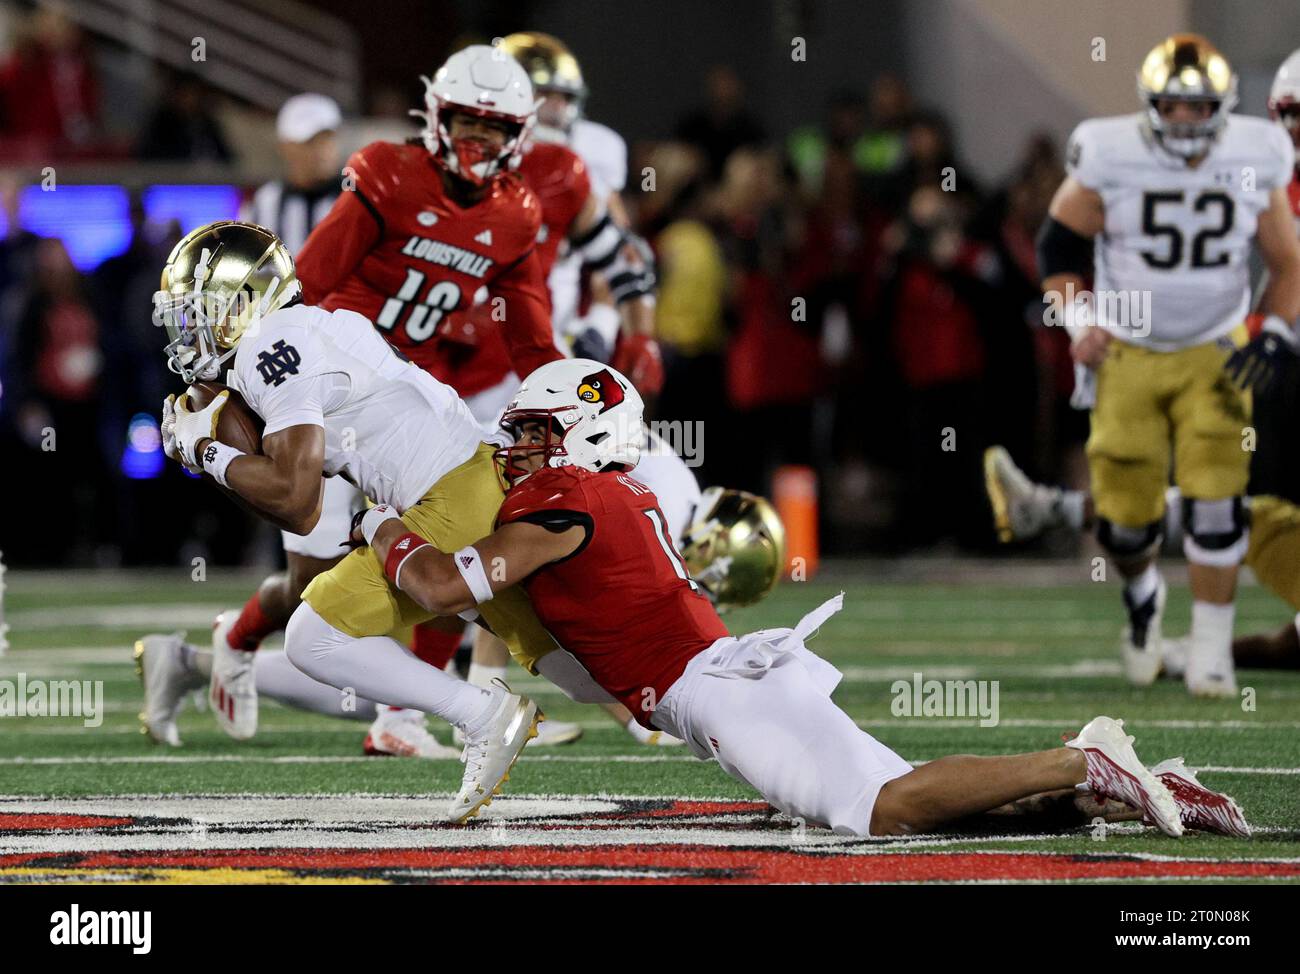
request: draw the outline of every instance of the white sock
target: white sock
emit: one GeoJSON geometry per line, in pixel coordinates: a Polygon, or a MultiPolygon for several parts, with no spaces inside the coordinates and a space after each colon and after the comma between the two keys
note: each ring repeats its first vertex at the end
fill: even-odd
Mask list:
{"type": "Polygon", "coordinates": [[[638,723],[634,717],[631,717],[624,726],[628,733],[632,735],[639,743],[647,743],[650,739],[652,735],[658,732],[647,729],[638,723]]]}
{"type": "Polygon", "coordinates": [[[374,702],[317,681],[295,667],[283,650],[259,649],[254,659],[254,681],[259,694],[291,707],[334,717],[371,721],[376,716],[376,706],[374,702]]]}
{"type": "Polygon", "coordinates": [[[1075,531],[1083,531],[1085,514],[1084,505],[1085,495],[1082,491],[1072,490],[1063,490],[1060,496],[1059,506],[1063,518],[1066,524],[1075,531]]]}
{"type": "Polygon", "coordinates": [[[1141,574],[1127,581],[1125,588],[1135,605],[1142,605],[1157,591],[1160,575],[1153,561],[1141,574]]]}
{"type": "Polygon", "coordinates": [[[183,650],[183,661],[188,671],[195,673],[210,681],[211,673],[212,651],[208,649],[201,649],[186,643],[183,650]]]}
{"type": "Polygon", "coordinates": [[[507,667],[503,666],[492,666],[471,662],[466,681],[472,686],[482,688],[492,687],[494,679],[505,679],[507,667]]]}
{"type": "Polygon", "coordinates": [[[433,714],[470,733],[494,714],[503,698],[502,690],[477,688],[427,664],[394,639],[384,636],[351,637],[330,625],[305,602],[295,612],[286,631],[286,654],[293,665],[314,679],[334,687],[355,692],[360,697],[433,714]]]}
{"type": "Polygon", "coordinates": [[[1198,660],[1219,660],[1227,663],[1228,671],[1232,670],[1232,640],[1235,612],[1235,604],[1221,605],[1194,600],[1192,608],[1192,620],[1190,658],[1198,660]]]}

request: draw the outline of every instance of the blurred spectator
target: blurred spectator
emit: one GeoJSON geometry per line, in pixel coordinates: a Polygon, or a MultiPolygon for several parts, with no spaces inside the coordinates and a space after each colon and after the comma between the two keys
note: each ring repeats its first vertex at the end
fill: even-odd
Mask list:
{"type": "Polygon", "coordinates": [[[721,177],[727,158],[738,148],[763,142],[764,134],[761,126],[744,106],[744,86],[734,69],[727,65],[714,65],[706,75],[706,98],[705,105],[689,114],[678,124],[676,134],[677,140],[698,147],[708,160],[710,176],[715,179],[721,177]]]}
{"type": "Polygon", "coordinates": [[[212,107],[215,97],[199,77],[191,73],[172,72],[163,85],[165,97],[148,122],[137,144],[137,156],[149,160],[204,162],[230,162],[233,156],[212,107]]]}
{"type": "Polygon", "coordinates": [[[341,110],[332,99],[320,94],[306,93],[288,98],[278,113],[276,127],[279,154],[283,163],[284,178],[263,184],[241,209],[240,219],[256,223],[274,231],[294,254],[300,250],[309,233],[327,214],[341,191],[342,181],[338,130],[342,122],[341,110]]]}
{"type": "Polygon", "coordinates": [[[18,465],[24,469],[19,482],[42,485],[41,500],[60,512],[60,517],[43,522],[44,544],[68,552],[74,561],[88,563],[109,519],[100,516],[105,497],[104,484],[108,466],[97,435],[103,361],[100,346],[99,325],[89,305],[82,280],[59,239],[40,239],[36,245],[32,288],[18,319],[14,350],[13,386],[6,389],[6,398],[13,396],[17,429],[26,450],[18,465]]]}
{"type": "Polygon", "coordinates": [[[903,380],[907,459],[902,528],[909,543],[924,544],[952,537],[972,546],[984,542],[989,533],[982,494],[981,455],[987,443],[984,381],[989,359],[985,330],[996,318],[995,295],[988,279],[991,256],[985,248],[964,236],[962,213],[956,198],[934,186],[921,186],[912,193],[903,216],[888,230],[886,247],[891,257],[877,315],[903,380]]]}
{"type": "Polygon", "coordinates": [[[42,8],[33,13],[17,32],[11,54],[0,70],[0,130],[4,157],[45,161],[88,146],[96,135],[98,124],[98,91],[93,67],[80,29],[56,8],[42,8]]]}
{"type": "Polygon", "coordinates": [[[828,101],[824,124],[820,127],[809,126],[796,130],[787,141],[787,150],[805,191],[812,196],[820,194],[828,161],[841,158],[855,173],[865,177],[879,177],[894,172],[904,162],[905,146],[902,130],[910,104],[910,97],[900,79],[886,74],[873,83],[870,120],[866,101],[856,92],[845,90],[835,93],[828,101]]]}

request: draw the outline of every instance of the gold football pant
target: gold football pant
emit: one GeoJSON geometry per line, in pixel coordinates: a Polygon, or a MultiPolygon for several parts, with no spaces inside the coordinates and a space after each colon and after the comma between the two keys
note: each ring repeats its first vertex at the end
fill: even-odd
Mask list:
{"type": "MultiPolygon", "coordinates": [[[[414,626],[434,616],[390,583],[376,554],[368,547],[355,549],[333,568],[312,580],[301,597],[331,626],[354,637],[388,635],[401,640],[414,626]]],[[[419,501],[400,517],[406,527],[443,552],[452,553],[491,534],[504,493],[490,444],[481,444],[473,456],[438,480],[419,501]]],[[[504,641],[520,664],[533,672],[536,660],[556,648],[556,643],[537,618],[522,588],[515,586],[502,591],[478,608],[486,623],[504,641]]]]}
{"type": "Polygon", "coordinates": [[[1140,528],[1161,520],[1172,461],[1174,479],[1185,498],[1216,501],[1243,495],[1248,481],[1250,454],[1243,441],[1250,423],[1250,395],[1233,386],[1223,368],[1231,346],[1245,341],[1245,328],[1238,328],[1230,341],[1209,343],[1173,352],[1156,352],[1114,339],[1097,373],[1097,398],[1087,450],[1096,515],[1122,527],[1140,528]]]}
{"type": "Polygon", "coordinates": [[[1271,590],[1295,610],[1300,613],[1300,507],[1275,496],[1251,497],[1250,506],[1251,525],[1248,551],[1245,560],[1261,584],[1271,590]]]}

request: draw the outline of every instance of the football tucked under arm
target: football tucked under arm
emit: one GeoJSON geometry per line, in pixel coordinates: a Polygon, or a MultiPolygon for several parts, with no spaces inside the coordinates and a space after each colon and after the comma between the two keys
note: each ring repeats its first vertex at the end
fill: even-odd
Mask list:
{"type": "Polygon", "coordinates": [[[538,569],[573,552],[585,539],[585,532],[575,525],[557,533],[537,524],[516,522],[504,525],[486,538],[452,553],[441,552],[395,517],[388,517],[374,529],[369,542],[391,582],[426,609],[440,616],[455,615],[491,599],[495,593],[518,583],[538,569]]]}

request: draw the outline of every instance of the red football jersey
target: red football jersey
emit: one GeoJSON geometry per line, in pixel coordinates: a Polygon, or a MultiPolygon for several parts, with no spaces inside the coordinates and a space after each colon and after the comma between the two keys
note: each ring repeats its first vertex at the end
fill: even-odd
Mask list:
{"type": "MultiPolygon", "coordinates": [[[[463,208],[447,194],[439,167],[423,145],[375,142],[351,156],[345,171],[356,181],[352,191],[342,193],[326,218],[312,231],[295,263],[307,303],[333,310],[343,308],[363,314],[412,361],[441,378],[455,375],[454,362],[466,357],[464,342],[448,338],[451,313],[471,307],[476,291],[483,286],[505,302],[501,331],[511,359],[521,376],[561,356],[553,344],[548,293],[535,242],[541,225],[541,204],[516,173],[497,176],[484,200],[463,208]]],[[[474,392],[457,387],[463,396],[474,392]]]]}
{"type": "MultiPolygon", "coordinates": [[[[582,159],[565,146],[549,143],[536,143],[523,156],[518,172],[541,203],[542,224],[537,237],[537,253],[544,277],[549,274],[561,245],[591,194],[588,172],[582,159]]],[[[512,358],[492,302],[488,301],[463,312],[466,320],[459,329],[473,336],[479,342],[459,358],[442,360],[438,365],[447,372],[434,371],[435,377],[451,385],[465,396],[497,385],[513,370],[512,358]]],[[[528,373],[514,369],[522,377],[528,373]]],[[[548,310],[551,296],[547,293],[548,310]]]]}
{"type": "Polygon", "coordinates": [[[623,473],[595,473],[571,466],[538,470],[509,491],[498,514],[498,524],[524,521],[559,528],[578,525],[586,530],[586,539],[571,556],[541,568],[522,583],[540,620],[553,636],[588,669],[595,681],[626,706],[647,728],[653,709],[682,673],[690,659],[729,633],[708,599],[689,577],[651,489],[623,473]]]}

